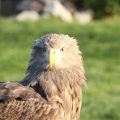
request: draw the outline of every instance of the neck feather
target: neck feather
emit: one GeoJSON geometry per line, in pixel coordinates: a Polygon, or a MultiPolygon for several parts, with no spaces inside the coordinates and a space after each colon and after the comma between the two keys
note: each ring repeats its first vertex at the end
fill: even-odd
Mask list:
{"type": "Polygon", "coordinates": [[[36,91],[38,91],[44,98],[45,96],[47,97],[45,98],[50,97],[58,93],[58,92],[60,93],[65,90],[65,89],[68,85],[69,87],[79,85],[79,86],[84,85],[85,85],[85,80],[84,73],[80,67],[78,65],[77,67],[73,67],[69,69],[68,68],[66,69],[56,69],[39,72],[33,73],[28,73],[23,81],[20,82],[24,85],[25,85],[33,87],[36,91]]]}

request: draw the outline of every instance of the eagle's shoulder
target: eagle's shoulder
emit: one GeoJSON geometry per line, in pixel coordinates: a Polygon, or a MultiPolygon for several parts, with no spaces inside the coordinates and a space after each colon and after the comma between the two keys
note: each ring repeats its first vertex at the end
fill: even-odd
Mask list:
{"type": "Polygon", "coordinates": [[[46,100],[39,95],[33,88],[26,86],[24,86],[18,83],[1,83],[0,86],[0,119],[5,120],[7,119],[12,120],[25,120],[23,119],[30,120],[41,120],[45,119],[50,120],[63,120],[63,109],[60,103],[58,103],[58,100],[54,98],[51,100],[50,100],[51,102],[46,101],[46,100]]]}
{"type": "Polygon", "coordinates": [[[38,99],[42,97],[34,90],[34,89],[27,86],[24,86],[16,82],[7,82],[5,83],[0,83],[0,101],[8,101],[14,99],[25,100],[29,100],[33,98],[36,99],[34,98],[38,99]]]}

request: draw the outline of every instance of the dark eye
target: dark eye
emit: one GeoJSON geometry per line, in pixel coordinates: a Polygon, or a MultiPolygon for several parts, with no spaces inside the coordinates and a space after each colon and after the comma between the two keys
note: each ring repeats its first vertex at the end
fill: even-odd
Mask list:
{"type": "Polygon", "coordinates": [[[38,46],[34,46],[36,47],[32,48],[40,52],[45,52],[46,50],[45,46],[44,48],[38,46]]]}
{"type": "Polygon", "coordinates": [[[61,48],[61,51],[64,51],[64,48],[61,48]]]}
{"type": "Polygon", "coordinates": [[[45,52],[46,50],[46,48],[42,48],[42,51],[45,52]]]}

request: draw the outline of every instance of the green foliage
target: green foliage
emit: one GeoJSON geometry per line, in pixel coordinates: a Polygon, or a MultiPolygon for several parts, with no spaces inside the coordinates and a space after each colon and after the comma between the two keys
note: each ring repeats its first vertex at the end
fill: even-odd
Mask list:
{"type": "Polygon", "coordinates": [[[30,49],[32,44],[35,39],[44,34],[53,32],[57,33],[61,33],[68,34],[76,38],[78,42],[83,53],[84,62],[86,74],[88,89],[82,88],[84,89],[83,96],[83,104],[81,114],[81,120],[120,120],[120,115],[119,113],[120,109],[120,71],[120,20],[108,20],[98,21],[82,26],[77,23],[68,24],[54,19],[50,20],[43,20],[35,22],[29,22],[31,21],[23,22],[19,22],[11,20],[0,19],[0,80],[8,81],[9,80],[19,80],[23,78],[27,67],[30,54],[30,49]]]}
{"type": "Polygon", "coordinates": [[[120,0],[84,0],[84,3],[87,8],[89,8],[93,9],[95,13],[95,17],[99,18],[105,16],[116,15],[120,15],[120,0]]]}

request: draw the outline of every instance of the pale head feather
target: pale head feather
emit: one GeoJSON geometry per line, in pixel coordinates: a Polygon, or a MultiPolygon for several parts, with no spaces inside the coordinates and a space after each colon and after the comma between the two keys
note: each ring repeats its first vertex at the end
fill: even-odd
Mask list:
{"type": "Polygon", "coordinates": [[[49,34],[44,36],[43,36],[35,41],[33,45],[33,47],[31,57],[29,64],[28,71],[27,69],[27,74],[24,80],[23,79],[23,84],[30,84],[31,86],[35,86],[33,85],[36,84],[36,80],[38,80],[42,86],[43,87],[44,85],[44,88],[48,88],[48,92],[51,88],[54,88],[53,85],[60,89],[62,88],[61,81],[65,81],[62,83],[66,84],[68,82],[71,84],[80,84],[78,85],[85,84],[84,67],[83,67],[81,51],[79,49],[76,39],[73,38],[68,36],[69,35],[57,34],[49,34]],[[49,50],[52,48],[61,50],[64,49],[63,51],[64,57],[60,63],[60,65],[57,65],[57,63],[51,71],[48,67],[49,60],[48,62],[49,52],[49,50]],[[45,86],[45,81],[49,81],[49,85],[45,86]],[[50,85],[51,85],[53,86],[51,87],[50,85]]]}

